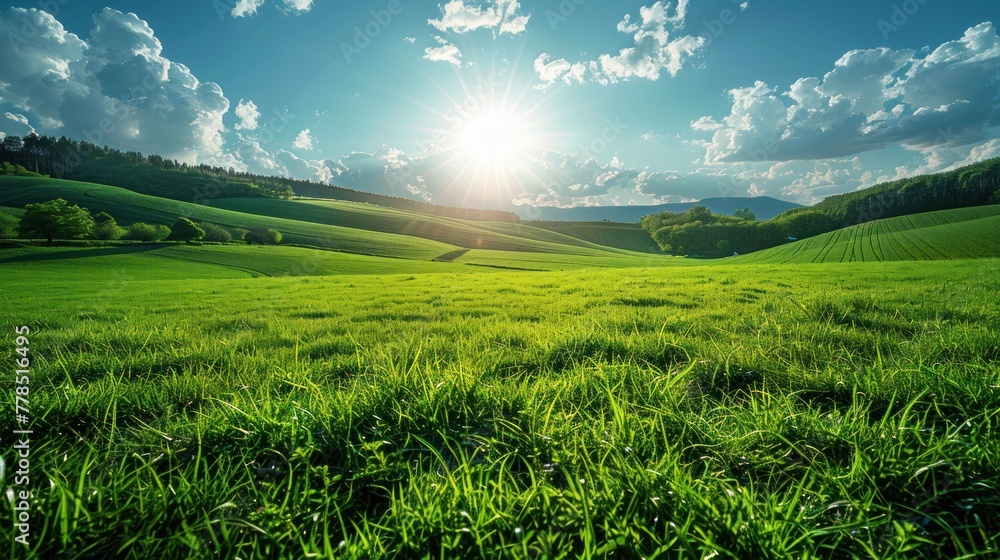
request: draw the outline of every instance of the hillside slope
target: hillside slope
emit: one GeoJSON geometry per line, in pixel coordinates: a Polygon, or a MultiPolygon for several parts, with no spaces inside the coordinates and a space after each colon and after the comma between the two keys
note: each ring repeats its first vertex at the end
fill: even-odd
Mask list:
{"type": "Polygon", "coordinates": [[[661,250],[649,234],[639,224],[610,222],[525,222],[534,227],[560,233],[597,244],[641,253],[662,254],[661,250]]]}
{"type": "Polygon", "coordinates": [[[936,174],[916,176],[906,179],[879,184],[867,188],[828,197],[810,208],[823,212],[844,227],[881,218],[887,218],[948,209],[987,205],[991,199],[1000,195],[1000,158],[994,158],[953,170],[936,174]]]}
{"type": "Polygon", "coordinates": [[[754,263],[811,263],[954,259],[1000,257],[1000,204],[980,207],[945,210],[878,220],[838,230],[807,239],[727,260],[727,262],[754,263]]]}
{"type": "Polygon", "coordinates": [[[598,256],[615,249],[586,241],[575,237],[525,225],[503,222],[469,221],[360,203],[325,200],[280,200],[247,198],[243,199],[221,199],[210,202],[213,207],[271,217],[321,224],[327,224],[364,230],[418,237],[469,249],[481,249],[524,252],[563,253],[598,256]]]}
{"type": "Polygon", "coordinates": [[[249,214],[144,195],[120,188],[93,184],[43,178],[0,177],[0,206],[22,207],[26,204],[61,198],[89,209],[93,213],[106,212],[114,216],[121,225],[127,225],[140,221],[149,223],[170,225],[180,216],[232,228],[248,228],[263,227],[274,228],[283,233],[285,244],[303,244],[355,253],[428,260],[457,248],[452,245],[410,236],[391,234],[249,214]]]}
{"type": "Polygon", "coordinates": [[[195,246],[162,243],[158,244],[133,244],[104,247],[69,246],[47,247],[9,247],[0,252],[0,263],[6,284],[30,284],[40,277],[59,278],[60,282],[86,282],[98,297],[110,297],[128,290],[134,282],[152,280],[215,279],[258,277],[410,274],[457,272],[468,269],[457,264],[364,255],[299,247],[274,246],[218,245],[195,246]]]}

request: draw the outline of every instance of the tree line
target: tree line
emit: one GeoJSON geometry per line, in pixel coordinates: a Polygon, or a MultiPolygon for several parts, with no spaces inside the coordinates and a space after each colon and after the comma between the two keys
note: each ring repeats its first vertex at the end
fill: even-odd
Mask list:
{"type": "Polygon", "coordinates": [[[189,202],[204,203],[213,198],[290,198],[294,196],[325,198],[363,203],[460,219],[486,221],[518,222],[520,218],[514,212],[467,209],[441,206],[411,199],[358,191],[316,182],[260,175],[217,166],[187,164],[155,155],[144,155],[136,151],[122,151],[84,141],[31,134],[25,137],[7,136],[0,143],[0,162],[21,166],[28,171],[56,178],[95,183],[124,188],[144,194],[189,202]]]}
{"type": "Polygon", "coordinates": [[[796,240],[879,219],[947,209],[1000,203],[1000,157],[949,172],[886,183],[858,191],[829,197],[812,207],[791,209],[768,221],[757,221],[748,210],[737,212],[736,216],[715,215],[705,207],[697,206],[684,213],[665,212],[642,218],[641,225],[665,252],[676,255],[716,257],[753,252],[796,240]]]}
{"type": "Polygon", "coordinates": [[[137,222],[125,227],[119,225],[113,216],[102,211],[95,216],[87,209],[59,198],[45,202],[26,205],[23,214],[18,218],[6,213],[0,213],[0,238],[21,238],[32,239],[41,238],[50,243],[57,239],[74,239],[87,238],[104,241],[129,240],[144,242],[173,241],[196,242],[200,241],[221,243],[244,242],[251,244],[279,244],[283,237],[279,231],[269,228],[226,228],[207,222],[197,222],[185,217],[180,217],[170,226],[137,222]]]}
{"type": "Polygon", "coordinates": [[[828,197],[811,208],[830,215],[839,227],[846,227],[878,219],[939,210],[979,206],[1000,202],[1000,158],[993,158],[952,171],[889,182],[857,191],[828,197]]]}
{"type": "Polygon", "coordinates": [[[56,178],[116,186],[144,194],[189,202],[202,199],[243,197],[258,198],[290,198],[294,194],[290,187],[272,184],[262,185],[255,183],[251,175],[208,165],[189,165],[155,155],[145,156],[138,152],[117,150],[63,137],[57,138],[33,134],[25,137],[6,136],[0,144],[0,161],[22,166],[32,172],[56,178]]]}

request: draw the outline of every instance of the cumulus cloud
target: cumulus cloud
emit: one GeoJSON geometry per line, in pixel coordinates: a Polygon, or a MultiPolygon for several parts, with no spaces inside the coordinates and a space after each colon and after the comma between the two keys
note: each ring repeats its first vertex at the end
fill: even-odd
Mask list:
{"type": "Polygon", "coordinates": [[[288,172],[278,160],[275,155],[262,147],[258,139],[238,134],[237,139],[231,147],[231,152],[238,163],[232,166],[241,170],[256,174],[289,176],[288,172]]]}
{"type": "Polygon", "coordinates": [[[408,154],[396,148],[384,146],[373,152],[353,152],[336,160],[313,161],[309,164],[316,168],[315,174],[329,173],[330,182],[344,187],[393,196],[414,198],[446,204],[456,204],[462,200],[449,190],[454,183],[455,169],[451,164],[455,154],[430,153],[408,154]]]}
{"type": "MultiPolygon", "coordinates": [[[[443,205],[510,209],[514,206],[552,206],[565,207],[683,202],[713,197],[754,196],[770,195],[811,205],[824,197],[895,178],[910,176],[917,166],[902,166],[888,173],[865,163],[859,157],[812,162],[783,162],[717,166],[680,171],[633,167],[616,157],[604,162],[585,155],[546,150],[511,170],[510,182],[502,187],[469,191],[469,181],[477,179],[456,151],[435,146],[422,152],[408,153],[393,147],[384,146],[372,152],[354,152],[337,159],[311,159],[286,151],[271,155],[251,140],[243,139],[238,153],[251,171],[317,181],[370,192],[419,199],[443,205]]],[[[1000,145],[984,145],[969,157],[983,157],[1000,149],[1000,145]]]]}
{"type": "Polygon", "coordinates": [[[442,17],[437,20],[432,19],[427,22],[440,31],[445,32],[465,33],[479,29],[490,29],[496,34],[509,34],[516,35],[524,32],[530,19],[530,14],[523,14],[518,0],[484,0],[480,2],[473,0],[451,0],[441,7],[442,17]]]}
{"type": "MultiPolygon", "coordinates": [[[[680,171],[632,167],[614,156],[606,163],[585,155],[549,150],[542,152],[511,169],[509,181],[484,189],[469,189],[470,181],[477,180],[476,172],[465,163],[459,152],[437,146],[418,152],[408,153],[393,147],[384,146],[372,152],[354,152],[338,159],[311,160],[283,150],[271,159],[251,142],[241,152],[243,159],[260,167],[269,166],[274,174],[331,183],[344,187],[394,196],[415,198],[445,205],[510,209],[514,206],[558,206],[562,207],[680,202],[720,196],[745,196],[751,193],[777,192],[795,178],[791,171],[768,178],[768,172],[748,171],[744,172],[715,168],[680,171]]],[[[805,188],[794,191],[807,200],[815,193],[805,188]]],[[[806,169],[797,169],[795,173],[805,173],[806,169]]]]}
{"type": "Polygon", "coordinates": [[[314,150],[314,140],[309,129],[305,129],[298,134],[293,143],[294,147],[301,150],[310,151],[314,150]]]}
{"type": "Polygon", "coordinates": [[[235,126],[235,130],[256,130],[258,127],[258,121],[261,115],[257,107],[253,101],[245,101],[241,100],[236,106],[235,113],[240,120],[235,126]]]}
{"type": "MultiPolygon", "coordinates": [[[[310,160],[286,151],[279,152],[268,164],[275,166],[273,172],[297,178],[329,182],[343,187],[396,196],[415,198],[445,205],[466,205],[509,209],[512,205],[569,206],[608,204],[624,204],[631,200],[646,203],[689,200],[718,194],[720,190],[714,177],[676,172],[653,172],[629,167],[615,157],[603,164],[592,158],[549,150],[512,172],[511,183],[499,191],[475,194],[469,191],[470,172],[457,152],[438,148],[416,153],[408,153],[393,147],[384,146],[372,152],[355,152],[334,160],[310,160]]],[[[244,159],[253,160],[251,143],[243,154],[244,159]]]]}
{"type": "Polygon", "coordinates": [[[229,103],[218,84],[198,80],[185,65],[169,60],[162,55],[162,46],[147,23],[136,16],[107,8],[95,15],[90,36],[85,40],[69,32],[50,14],[36,9],[9,8],[0,12],[0,34],[12,40],[0,42],[0,103],[38,121],[41,133],[82,138],[98,144],[138,150],[188,162],[194,162],[218,155],[223,147],[223,115],[229,111],[229,103]],[[31,41],[18,39],[26,28],[34,31],[31,41]]]}
{"type": "Polygon", "coordinates": [[[320,166],[320,162],[311,162],[299,157],[292,153],[284,150],[279,150],[274,159],[283,166],[286,174],[291,177],[301,179],[317,180],[321,173],[320,166]]]}
{"type": "Polygon", "coordinates": [[[949,166],[948,170],[955,169],[973,164],[985,160],[1000,157],[1000,139],[993,139],[985,143],[974,147],[969,151],[969,155],[963,159],[959,159],[954,163],[949,166]]]}
{"type": "MultiPolygon", "coordinates": [[[[946,43],[929,52],[882,48],[849,52],[836,62],[833,69],[821,78],[813,77],[799,79],[783,92],[764,83],[729,91],[733,107],[706,145],[706,162],[715,163],[750,161],[781,161],[838,158],[898,145],[913,150],[932,151],[988,141],[1000,124],[1000,41],[993,23],[984,23],[968,29],[962,38],[946,43]]],[[[698,123],[716,121],[701,119],[698,123]]],[[[693,126],[697,130],[710,130],[693,126]]]]}
{"type": "MultiPolygon", "coordinates": [[[[260,7],[264,4],[265,0],[238,0],[230,14],[234,17],[244,17],[256,15],[260,7]]],[[[276,5],[279,9],[287,13],[302,14],[311,10],[313,6],[313,0],[277,0],[276,5]]]]}
{"type": "Polygon", "coordinates": [[[594,158],[549,150],[519,171],[518,178],[523,191],[513,202],[518,205],[547,206],[573,206],[616,205],[633,203],[654,204],[695,200],[716,196],[745,196],[750,184],[743,185],[738,192],[733,189],[733,184],[743,183],[724,171],[717,169],[703,169],[686,172],[669,170],[664,171],[631,167],[616,157],[603,164],[594,158]]]}
{"type": "Polygon", "coordinates": [[[815,161],[782,162],[771,167],[758,178],[775,186],[779,186],[780,197],[812,205],[828,196],[845,192],[873,184],[872,175],[866,176],[862,160],[858,157],[815,161]]]}
{"type": "Polygon", "coordinates": [[[650,6],[640,8],[639,21],[633,21],[629,13],[617,26],[618,31],[631,36],[633,45],[622,49],[616,54],[602,54],[595,60],[573,63],[561,58],[554,61],[549,53],[542,53],[535,61],[535,69],[541,83],[540,88],[544,89],[560,81],[567,84],[584,81],[584,75],[588,75],[592,80],[605,85],[636,79],[658,80],[664,71],[673,77],[682,69],[687,61],[706,45],[706,38],[688,35],[674,37],[675,32],[682,30],[685,24],[688,0],[679,0],[671,11],[672,3],[668,0],[657,2],[650,6]]]}
{"type": "Polygon", "coordinates": [[[231,13],[233,17],[244,17],[250,15],[255,15],[257,11],[263,4],[265,0],[239,0],[234,7],[231,13]]]}
{"type": "Polygon", "coordinates": [[[544,53],[537,57],[534,63],[534,69],[542,83],[535,89],[544,89],[559,81],[569,85],[575,83],[584,83],[587,70],[587,65],[583,63],[570,63],[565,59],[551,60],[551,55],[544,53]]]}
{"type": "Polygon", "coordinates": [[[313,5],[313,0],[283,0],[283,4],[287,9],[297,13],[303,13],[312,9],[313,5]]]}
{"type": "Polygon", "coordinates": [[[462,67],[462,54],[458,47],[439,36],[436,36],[435,39],[439,46],[435,47],[429,47],[425,49],[424,59],[432,61],[441,61],[450,63],[458,67],[462,67]]]}
{"type": "Polygon", "coordinates": [[[720,129],[723,125],[717,122],[711,117],[705,116],[691,123],[691,129],[698,131],[712,131],[720,129]]]}

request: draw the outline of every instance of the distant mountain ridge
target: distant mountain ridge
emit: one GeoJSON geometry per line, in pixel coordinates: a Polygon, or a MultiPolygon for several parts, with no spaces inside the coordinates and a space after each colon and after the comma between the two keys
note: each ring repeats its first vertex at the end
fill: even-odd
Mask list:
{"type": "Polygon", "coordinates": [[[606,221],[624,223],[638,223],[643,217],[664,212],[683,213],[695,206],[705,206],[715,214],[732,215],[738,210],[748,208],[755,214],[758,220],[768,220],[788,210],[803,207],[802,205],[765,196],[758,197],[724,197],[708,198],[697,202],[677,203],[658,205],[598,206],[567,208],[544,207],[534,208],[530,210],[520,209],[519,213],[523,219],[544,221],[597,222],[606,221]]]}

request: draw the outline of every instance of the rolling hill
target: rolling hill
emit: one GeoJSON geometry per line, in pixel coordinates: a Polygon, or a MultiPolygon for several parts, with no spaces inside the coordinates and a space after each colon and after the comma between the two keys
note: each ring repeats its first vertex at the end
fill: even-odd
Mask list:
{"type": "Polygon", "coordinates": [[[342,227],[248,214],[140,194],[116,187],[43,178],[0,177],[0,206],[22,207],[26,204],[62,198],[90,209],[92,213],[108,212],[123,226],[138,222],[170,225],[180,216],[233,228],[269,227],[279,230],[283,235],[285,244],[302,244],[355,253],[429,260],[441,254],[454,250],[456,246],[410,236],[389,234],[342,227]]]}
{"type": "MultiPolygon", "coordinates": [[[[216,199],[208,206],[149,196],[116,187],[34,177],[0,177],[0,211],[11,220],[25,205],[60,197],[96,212],[108,212],[124,226],[139,221],[169,225],[180,215],[230,228],[271,227],[283,232],[286,245],[302,245],[355,254],[451,263],[503,269],[552,270],[592,267],[676,266],[686,261],[661,256],[651,238],[637,225],[617,223],[534,222],[518,223],[471,221],[353,202],[316,199],[286,200],[255,198],[216,199]]],[[[953,259],[1000,256],[1000,205],[938,211],[873,221],[724,261],[746,263],[797,263],[953,259]]],[[[156,269],[171,260],[227,269],[225,275],[251,276],[325,274],[412,269],[388,266],[385,260],[352,261],[333,259],[328,251],[283,248],[288,252],[254,253],[243,247],[191,247],[161,246],[150,249],[124,248],[75,254],[70,250],[28,258],[56,261],[84,256],[113,258],[115,266],[130,267],[124,256],[156,269]]],[[[443,270],[442,263],[427,263],[431,271],[443,270]]]]}
{"type": "Polygon", "coordinates": [[[814,263],[958,259],[1000,257],[1000,204],[969,208],[963,208],[909,215],[873,221],[750,254],[725,260],[729,262],[752,263],[814,263]]]}
{"type": "Polygon", "coordinates": [[[299,247],[277,246],[212,245],[200,246],[161,243],[157,244],[132,244],[103,247],[74,246],[5,248],[0,254],[0,266],[3,270],[5,281],[13,283],[30,283],[39,276],[59,278],[61,282],[83,282],[91,284],[92,289],[109,293],[137,280],[217,279],[263,277],[439,273],[459,271],[466,268],[457,264],[364,255],[299,247]]]}
{"type": "Polygon", "coordinates": [[[639,224],[611,222],[528,222],[531,226],[560,233],[602,245],[644,253],[661,254],[662,252],[650,235],[639,224]]]}
{"type": "MultiPolygon", "coordinates": [[[[507,251],[553,253],[566,253],[595,256],[599,253],[631,249],[610,247],[574,236],[524,224],[497,222],[470,221],[353,202],[325,200],[281,200],[248,198],[244,199],[219,199],[211,202],[212,207],[251,214],[321,224],[327,224],[378,232],[411,236],[450,244],[462,248],[507,251]]],[[[643,250],[643,245],[633,243],[633,249],[643,250]]]]}
{"type": "Polygon", "coordinates": [[[470,221],[358,203],[324,200],[286,200],[255,198],[215,200],[208,206],[155,197],[116,187],[44,178],[1,177],[0,182],[0,207],[21,208],[26,204],[61,198],[88,208],[93,213],[108,212],[123,226],[138,222],[171,225],[179,215],[231,228],[270,227],[282,232],[286,244],[304,245],[359,254],[425,260],[452,260],[468,249],[498,251],[513,254],[556,254],[582,262],[591,259],[604,259],[619,266],[632,266],[639,258],[646,260],[658,257],[628,250],[629,244],[641,251],[647,249],[631,229],[632,242],[608,246],[556,231],[516,223],[470,221]]]}

